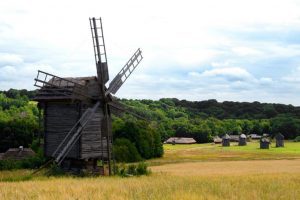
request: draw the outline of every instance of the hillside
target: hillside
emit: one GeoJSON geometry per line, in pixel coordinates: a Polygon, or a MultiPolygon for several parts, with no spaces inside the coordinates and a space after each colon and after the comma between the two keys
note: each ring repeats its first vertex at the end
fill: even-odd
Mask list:
{"type": "Polygon", "coordinates": [[[232,134],[239,134],[243,133],[248,134],[254,133],[259,134],[265,133],[274,135],[280,132],[288,139],[293,139],[300,134],[300,107],[296,107],[291,105],[276,104],[272,104],[255,102],[251,103],[229,102],[217,102],[216,100],[198,101],[191,101],[165,98],[157,101],[149,100],[134,100],[120,99],[124,104],[128,105],[139,114],[158,123],[160,128],[161,134],[164,139],[174,135],[179,136],[190,136],[195,138],[199,143],[211,141],[212,137],[216,135],[220,136],[227,133],[232,134]]]}
{"type": "MultiPolygon", "coordinates": [[[[249,134],[253,133],[260,134],[266,133],[274,135],[280,132],[284,135],[286,139],[293,139],[300,134],[300,107],[296,107],[291,105],[261,103],[257,102],[248,103],[246,102],[217,102],[216,100],[196,101],[179,100],[174,98],[166,98],[158,100],[137,100],[119,99],[122,103],[127,105],[136,113],[148,119],[151,123],[138,120],[129,114],[124,116],[114,116],[113,129],[115,139],[121,138],[129,140],[132,144],[141,138],[135,135],[145,135],[142,130],[146,130],[156,134],[151,134],[154,138],[158,138],[162,141],[171,136],[185,136],[192,137],[199,143],[210,142],[215,135],[221,136],[227,133],[232,134],[238,134],[242,133],[249,134]]],[[[14,146],[18,145],[29,146],[23,142],[30,143],[38,133],[38,112],[35,104],[28,102],[34,95],[36,91],[18,90],[11,89],[7,91],[4,91],[0,99],[0,137],[2,151],[10,145],[12,141],[14,146]],[[25,129],[22,125],[27,124],[25,129]],[[25,141],[23,135],[27,136],[25,141]],[[26,112],[26,117],[23,116],[26,112]],[[9,145],[6,144],[10,141],[9,145]]],[[[144,152],[143,147],[135,146],[140,152],[144,152]]],[[[153,139],[145,137],[140,141],[142,144],[144,139],[150,141],[153,139]]],[[[118,141],[124,145],[129,141],[118,141]]],[[[158,151],[155,155],[161,155],[158,151]]],[[[144,155],[145,159],[150,155],[144,155]]]]}

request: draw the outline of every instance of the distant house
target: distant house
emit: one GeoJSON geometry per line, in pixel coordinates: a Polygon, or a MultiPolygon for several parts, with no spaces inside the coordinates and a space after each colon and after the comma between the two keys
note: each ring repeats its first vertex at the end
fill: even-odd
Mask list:
{"type": "Polygon", "coordinates": [[[262,139],[261,137],[260,144],[260,149],[269,149],[270,141],[268,138],[264,137],[262,139]]]}
{"type": "Polygon", "coordinates": [[[250,134],[249,137],[250,138],[253,140],[258,140],[262,138],[262,136],[260,135],[254,134],[250,134]]]}
{"type": "Polygon", "coordinates": [[[230,146],[230,136],[227,134],[225,134],[222,138],[222,146],[230,146]]]}
{"type": "Polygon", "coordinates": [[[2,160],[9,160],[7,159],[14,160],[20,160],[25,159],[30,157],[35,156],[35,152],[32,149],[28,148],[24,148],[21,146],[18,148],[11,148],[6,151],[2,156],[2,160]]]}
{"type": "Polygon", "coordinates": [[[232,142],[239,142],[239,135],[229,135],[231,143],[232,142]]]}
{"type": "Polygon", "coordinates": [[[276,142],[276,147],[284,147],[284,136],[280,133],[275,136],[276,142]]]}
{"type": "Polygon", "coordinates": [[[213,139],[214,143],[217,144],[221,144],[222,143],[222,139],[218,136],[215,136],[213,139]]]}
{"type": "Polygon", "coordinates": [[[246,142],[247,136],[245,134],[241,134],[239,137],[239,146],[246,146],[247,144],[247,140],[246,142]]]}
{"type": "Polygon", "coordinates": [[[196,142],[193,138],[179,137],[171,137],[165,141],[165,143],[170,144],[195,144],[196,142]]]}

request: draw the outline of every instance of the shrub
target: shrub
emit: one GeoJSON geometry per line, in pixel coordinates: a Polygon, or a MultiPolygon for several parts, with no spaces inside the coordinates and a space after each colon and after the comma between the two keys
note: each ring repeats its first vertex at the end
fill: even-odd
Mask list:
{"type": "Polygon", "coordinates": [[[138,164],[136,168],[136,174],[139,175],[147,175],[151,173],[152,172],[148,169],[148,165],[146,163],[142,162],[138,163],[138,164]]]}
{"type": "Polygon", "coordinates": [[[55,163],[54,163],[51,165],[50,166],[46,174],[48,176],[61,176],[65,174],[63,170],[55,163]]]}
{"type": "Polygon", "coordinates": [[[129,164],[131,165],[128,165],[126,172],[127,170],[127,174],[132,175],[137,175],[137,174],[136,170],[137,166],[133,164],[129,164]]]}
{"type": "Polygon", "coordinates": [[[148,175],[152,172],[148,169],[148,165],[146,163],[142,162],[141,162],[137,164],[132,164],[125,166],[127,165],[121,164],[116,166],[115,171],[115,175],[118,175],[122,177],[139,176],[144,175],[148,175]]]}
{"type": "Polygon", "coordinates": [[[116,161],[121,162],[133,162],[142,160],[142,159],[136,148],[134,144],[129,141],[128,139],[122,138],[117,138],[114,143],[113,150],[115,157],[116,161]]]}
{"type": "Polygon", "coordinates": [[[35,156],[20,160],[0,160],[0,170],[5,170],[22,169],[36,169],[38,168],[45,162],[45,158],[41,156],[35,156]]]}
{"type": "Polygon", "coordinates": [[[300,142],[300,136],[297,136],[294,140],[294,142],[300,142]]]}

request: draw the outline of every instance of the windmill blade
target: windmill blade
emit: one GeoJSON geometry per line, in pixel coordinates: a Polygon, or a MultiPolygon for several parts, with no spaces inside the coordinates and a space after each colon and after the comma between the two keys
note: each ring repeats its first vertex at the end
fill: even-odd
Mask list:
{"type": "Polygon", "coordinates": [[[90,18],[90,23],[91,31],[93,42],[94,54],[97,72],[98,79],[99,81],[102,85],[103,88],[106,82],[107,83],[109,79],[106,50],[104,39],[103,31],[102,22],[101,18],[98,19],[94,18],[90,18]],[[97,31],[100,30],[99,32],[97,31]]]}
{"type": "Polygon", "coordinates": [[[62,78],[52,74],[38,70],[37,78],[36,76],[35,80],[35,84],[33,85],[42,89],[39,92],[40,96],[44,93],[55,93],[68,96],[74,94],[78,96],[84,97],[89,99],[93,99],[92,97],[88,95],[88,89],[86,85],[83,85],[70,78],[62,78]]]}
{"type": "Polygon", "coordinates": [[[149,121],[149,120],[136,113],[128,106],[122,103],[116,101],[112,101],[108,103],[111,106],[112,110],[111,108],[112,113],[119,115],[120,115],[120,114],[125,112],[134,116],[142,120],[149,121]]]}
{"type": "Polygon", "coordinates": [[[135,69],[141,61],[143,59],[141,50],[139,49],[138,49],[125,65],[117,75],[111,82],[108,89],[105,93],[105,95],[109,94],[110,93],[115,94],[127,79],[135,69]]]}

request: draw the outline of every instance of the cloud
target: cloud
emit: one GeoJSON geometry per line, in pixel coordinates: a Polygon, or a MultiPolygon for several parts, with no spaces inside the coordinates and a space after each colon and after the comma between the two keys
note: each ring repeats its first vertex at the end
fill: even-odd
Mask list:
{"type": "Polygon", "coordinates": [[[142,62],[118,93],[118,97],[137,98],[151,98],[174,97],[195,100],[214,98],[221,100],[233,100],[244,101],[257,100],[275,102],[297,103],[300,97],[299,79],[300,73],[297,68],[300,62],[300,4],[292,0],[266,1],[253,0],[241,1],[236,0],[220,1],[214,0],[208,1],[192,0],[188,3],[181,1],[161,1],[155,0],[148,2],[134,0],[120,1],[117,7],[115,1],[104,1],[88,0],[84,2],[64,1],[43,1],[31,0],[24,2],[12,0],[0,2],[0,89],[7,89],[11,87],[33,89],[33,80],[38,69],[61,76],[90,76],[96,74],[88,17],[102,15],[110,76],[114,77],[136,49],[141,46],[144,57],[142,62]]]}
{"type": "Polygon", "coordinates": [[[193,72],[190,73],[191,76],[202,78],[222,78],[229,81],[250,81],[254,80],[254,77],[246,70],[242,68],[238,67],[228,67],[224,68],[218,68],[207,70],[201,73],[193,72]]]}
{"type": "Polygon", "coordinates": [[[0,67],[1,65],[14,64],[18,64],[23,62],[23,60],[22,56],[14,54],[4,53],[0,53],[0,67]]]}
{"type": "Polygon", "coordinates": [[[297,69],[293,69],[289,75],[282,77],[282,80],[287,82],[290,83],[296,83],[296,84],[300,82],[300,67],[295,68],[297,69]]]}

